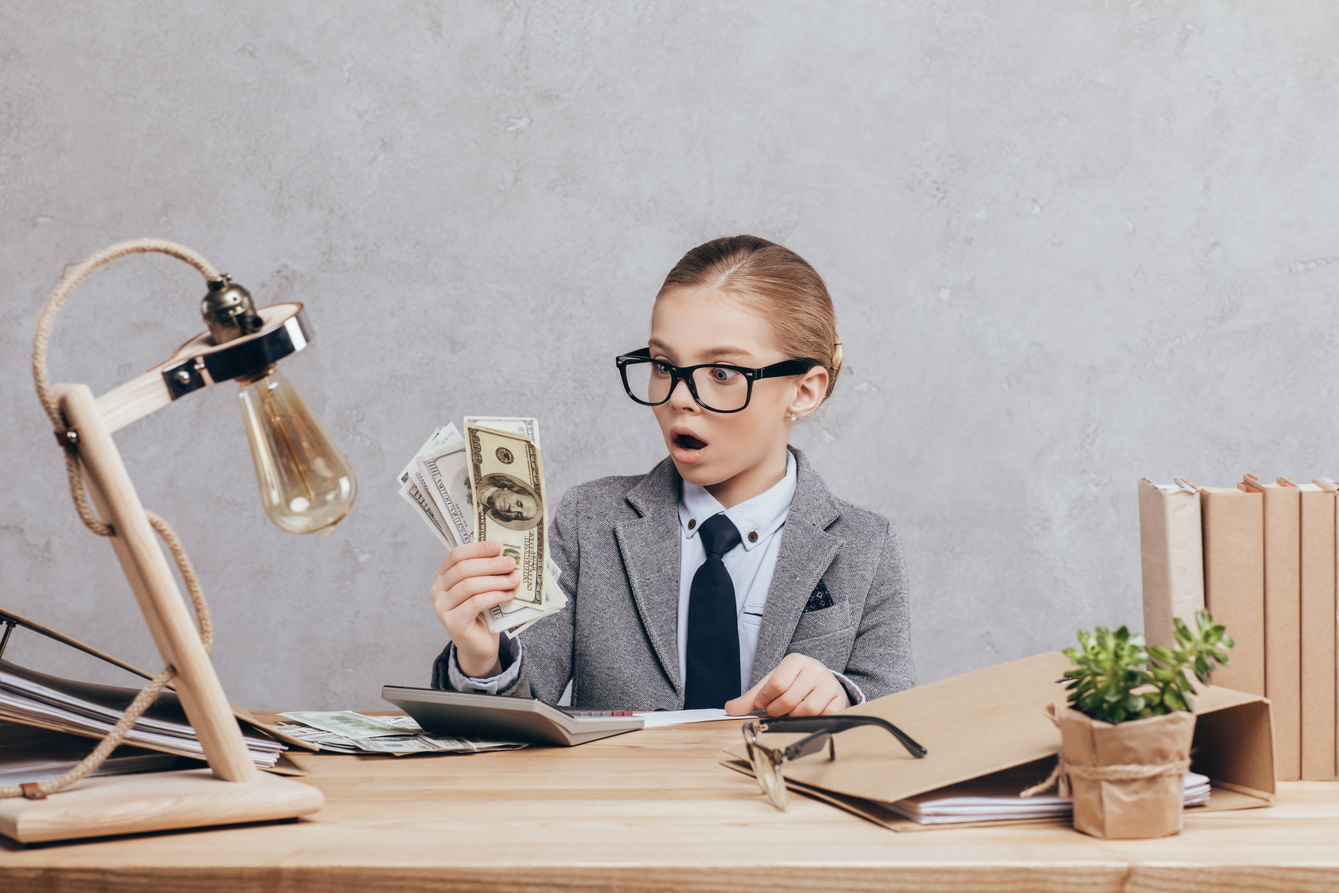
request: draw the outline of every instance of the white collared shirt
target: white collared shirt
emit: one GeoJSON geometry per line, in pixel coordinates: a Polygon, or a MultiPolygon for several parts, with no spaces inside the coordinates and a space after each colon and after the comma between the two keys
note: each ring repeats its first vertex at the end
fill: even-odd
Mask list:
{"type": "Polygon", "coordinates": [[[797,473],[794,456],[788,450],[785,478],[761,494],[726,510],[704,487],[684,481],[678,511],[681,536],[678,611],[678,632],[679,682],[685,683],[689,600],[693,578],[706,559],[705,547],[698,533],[703,522],[723,511],[740,533],[741,543],[725,555],[722,560],[734,585],[739,642],[741,694],[749,689],[763,613],[780,549],[784,524],[796,491],[797,473]]]}

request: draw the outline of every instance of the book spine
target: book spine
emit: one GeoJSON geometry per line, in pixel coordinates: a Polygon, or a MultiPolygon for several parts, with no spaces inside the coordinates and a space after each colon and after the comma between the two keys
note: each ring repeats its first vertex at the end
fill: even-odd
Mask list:
{"type": "Polygon", "coordinates": [[[1301,778],[1301,606],[1300,490],[1294,486],[1265,485],[1263,493],[1264,532],[1265,694],[1271,701],[1275,735],[1275,767],[1277,780],[1293,781],[1301,778]]]}
{"type": "Polygon", "coordinates": [[[1144,478],[1139,484],[1139,499],[1144,629],[1147,642],[1174,648],[1173,617],[1179,617],[1192,624],[1195,612],[1204,607],[1204,579],[1200,503],[1199,492],[1188,489],[1163,489],[1144,478]]]}
{"type": "Polygon", "coordinates": [[[1301,497],[1301,779],[1332,782],[1336,777],[1336,498],[1334,493],[1317,490],[1303,489],[1301,497]]]}
{"type": "Polygon", "coordinates": [[[1259,493],[1206,487],[1201,490],[1204,561],[1205,603],[1217,622],[1224,624],[1236,644],[1229,657],[1229,665],[1216,669],[1212,680],[1214,684],[1263,697],[1265,690],[1263,499],[1259,493]]]}

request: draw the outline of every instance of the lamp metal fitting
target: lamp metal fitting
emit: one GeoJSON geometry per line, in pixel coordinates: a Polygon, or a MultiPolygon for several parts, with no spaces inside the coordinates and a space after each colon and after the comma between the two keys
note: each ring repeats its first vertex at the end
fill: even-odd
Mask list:
{"type": "Polygon", "coordinates": [[[201,310],[215,344],[221,345],[260,330],[264,324],[262,317],[257,313],[252,297],[247,289],[232,282],[225,273],[222,278],[208,283],[208,292],[202,301],[201,310]]]}

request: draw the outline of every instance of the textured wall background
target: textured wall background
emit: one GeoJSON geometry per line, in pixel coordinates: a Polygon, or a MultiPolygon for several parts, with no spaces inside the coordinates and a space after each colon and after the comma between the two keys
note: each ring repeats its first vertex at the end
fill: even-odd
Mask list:
{"type": "MultiPolygon", "coordinates": [[[[253,707],[378,708],[381,683],[423,684],[444,636],[425,600],[440,549],[397,493],[392,478],[435,425],[473,411],[541,416],[552,494],[597,475],[644,472],[664,454],[652,417],[623,396],[610,358],[644,339],[654,290],[682,251],[713,236],[749,231],[794,247],[828,278],[850,361],[826,414],[795,433],[835,492],[890,516],[901,526],[914,585],[914,642],[921,681],[1068,644],[1076,626],[1140,621],[1136,480],[1142,475],[1230,485],[1242,473],[1339,476],[1330,386],[1335,377],[1339,116],[1339,9],[1325,2],[1038,3],[356,2],[52,4],[31,0],[0,6],[0,354],[4,427],[0,427],[0,603],[149,667],[159,664],[109,548],[81,528],[66,496],[63,466],[29,382],[28,347],[40,308],[67,265],[118,239],[154,234],[193,246],[267,302],[306,301],[318,340],[285,366],[354,463],[362,489],[353,515],[328,539],[283,536],[262,515],[232,385],[197,394],[117,435],[144,501],[173,520],[197,563],[219,626],[216,661],[231,699],[253,707]]],[[[52,376],[107,389],[156,363],[198,329],[199,275],[168,258],[138,258],[102,269],[76,291],[54,334],[52,376]]]]}

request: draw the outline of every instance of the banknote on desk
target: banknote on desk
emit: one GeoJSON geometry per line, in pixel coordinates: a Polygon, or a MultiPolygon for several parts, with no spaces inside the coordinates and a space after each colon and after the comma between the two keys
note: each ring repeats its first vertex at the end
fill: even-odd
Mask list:
{"type": "Polygon", "coordinates": [[[373,717],[350,711],[296,711],[278,714],[289,721],[277,726],[280,730],[313,746],[321,751],[349,754],[381,753],[398,756],[421,753],[470,753],[514,749],[523,745],[515,743],[454,736],[428,735],[411,716],[391,716],[373,717]]]}
{"type": "Polygon", "coordinates": [[[537,620],[564,608],[567,599],[558,584],[559,570],[550,558],[538,421],[532,418],[465,416],[466,437],[451,423],[437,429],[399,476],[401,495],[411,504],[448,549],[475,540],[476,529],[484,528],[483,538],[503,542],[503,554],[515,557],[523,579],[514,600],[489,610],[489,630],[514,636],[537,620]],[[471,457],[469,431],[477,432],[478,457],[471,457]],[[474,493],[482,493],[483,500],[475,500],[474,493]]]}

